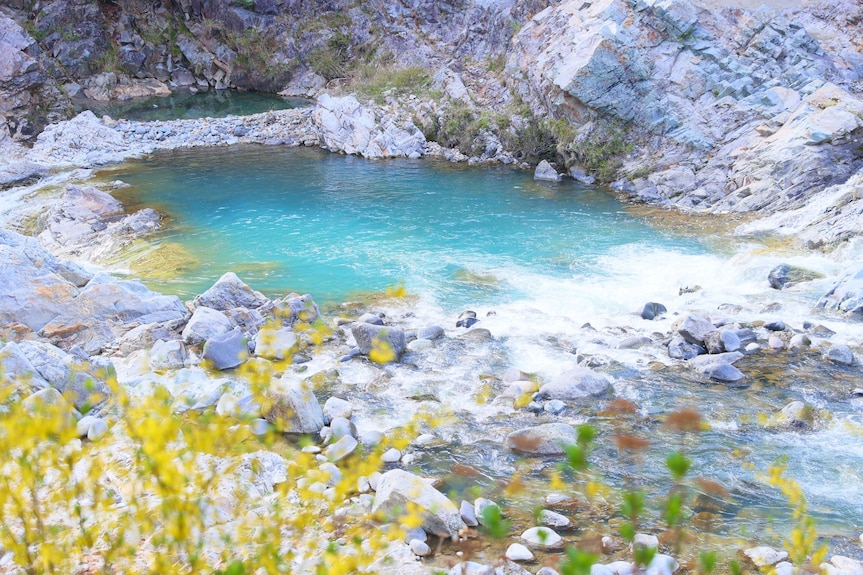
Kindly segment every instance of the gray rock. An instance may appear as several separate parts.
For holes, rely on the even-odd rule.
[[[610,383],[604,376],[586,368],[578,366],[560,375],[552,381],[541,386],[539,392],[540,397],[544,399],[557,399],[565,401],[570,401],[593,397],[601,397],[610,393],[612,388]]]
[[[196,308],[202,306],[222,311],[240,307],[255,309],[271,303],[269,299],[259,292],[255,291],[242,281],[232,272],[227,272],[222,276],[207,290],[194,298],[193,304]]]
[[[222,312],[206,307],[199,307],[194,312],[182,332],[183,341],[188,344],[195,345],[201,344],[214,337],[226,334],[232,330],[232,326],[229,319]]]
[[[649,320],[653,320],[658,317],[666,313],[667,309],[663,304],[654,302],[649,302],[644,305],[640,314],[643,319]]]
[[[760,568],[774,565],[787,558],[789,553],[782,551],[778,551],[770,547],[764,546],[759,546],[743,550],[743,555],[752,562],[755,566]]]
[[[559,455],[564,453],[564,445],[576,444],[577,434],[573,427],[564,423],[548,423],[511,432],[506,436],[504,444],[507,448],[517,452],[536,455]]]
[[[153,370],[159,371],[169,369],[176,369],[184,367],[188,360],[188,356],[186,348],[182,341],[176,340],[158,340],[153,345],[150,351],[150,365]]]
[[[843,312],[848,315],[857,316],[863,315],[863,267],[861,269],[847,276],[840,281],[826,294],[819,299],[817,303],[817,307],[837,310]]]
[[[562,179],[562,175],[557,172],[546,160],[542,160],[535,169],[534,176],[534,180],[545,181],[558,182]]]
[[[394,355],[393,359],[397,360],[405,350],[406,346],[404,332],[400,329],[392,327],[380,326],[364,323],[354,322],[351,326],[351,331],[356,341],[361,353],[368,356],[370,352],[375,349],[390,350]]]
[[[475,527],[479,524],[474,505],[467,501],[462,500],[460,506],[460,515],[462,519],[468,527]]]
[[[4,381],[13,382],[18,385],[23,385],[28,393],[32,391],[49,387],[49,383],[37,372],[36,368],[32,365],[23,351],[17,343],[13,342],[8,342],[0,347],[0,372],[3,375]]]
[[[332,431],[332,437],[335,439],[339,439],[346,435],[350,435],[355,438],[357,434],[356,426],[347,419],[342,417],[337,417],[332,419],[329,426]]]
[[[107,434],[109,428],[108,427],[107,422],[100,418],[94,418],[87,431],[87,438],[91,441],[96,441],[103,437]]]
[[[416,506],[423,519],[423,529],[428,532],[450,538],[457,537],[460,531],[466,527],[457,507],[443,494],[437,490],[425,479],[400,469],[394,469],[383,474],[378,481],[376,493],[371,513],[379,513],[394,519],[404,513],[409,503]]]
[[[84,411],[102,402],[110,395],[110,391],[104,380],[90,364],[80,361],[58,348],[49,344],[35,341],[24,341],[19,344],[19,348],[30,363],[44,380],[63,394],[66,399],[77,409]]]
[[[209,338],[204,345],[202,354],[204,359],[210,362],[216,369],[221,370],[231,369],[240,365],[247,360],[249,355],[248,346],[248,342],[239,329],[236,328],[226,333]]]
[[[557,415],[563,412],[566,408],[566,404],[562,401],[556,399],[546,402],[543,407],[545,411],[553,415]]]
[[[284,325],[292,325],[298,322],[309,324],[313,323],[320,318],[320,313],[317,305],[309,294],[302,295],[292,295],[283,299],[274,301],[274,315],[281,320]]]
[[[686,341],[691,344],[702,346],[708,334],[716,329],[714,325],[705,317],[695,314],[688,314],[681,322],[677,329],[678,334]]]
[[[420,557],[425,557],[431,554],[431,549],[428,544],[423,541],[416,539],[412,539],[409,543],[409,547],[414,554]]]
[[[534,557],[533,553],[526,547],[518,543],[512,543],[507,549],[505,553],[506,558],[512,561],[532,561]]]
[[[383,318],[379,315],[372,313],[364,313],[356,320],[359,322],[382,326],[384,323]]]
[[[290,374],[285,374],[277,384],[267,391],[269,405],[263,415],[266,420],[275,425],[280,432],[302,434],[317,434],[324,426],[324,419],[323,412],[309,384],[294,379]]]
[[[781,331],[785,331],[786,327],[783,321],[779,320],[776,321],[766,322],[763,327],[769,331],[773,331],[776,332]]]
[[[727,329],[719,331],[720,340],[722,344],[722,347],[725,352],[738,352],[741,346],[741,340],[735,331]]]
[[[444,336],[445,331],[442,327],[435,325],[420,328],[417,332],[417,338],[421,339],[434,340],[438,339]]]
[[[854,355],[850,347],[844,344],[834,344],[829,347],[824,356],[830,361],[844,365],[853,365],[854,361]]]
[[[768,281],[771,287],[778,290],[781,290],[803,282],[809,281],[823,277],[821,274],[786,264],[780,264],[771,270],[768,275]]]
[[[726,384],[739,384],[746,376],[736,367],[730,364],[717,364],[708,368],[705,372],[710,378]]]
[[[542,525],[555,529],[568,529],[573,526],[570,519],[559,513],[545,509],[540,512],[538,519]]]
[[[768,420],[767,426],[792,430],[810,430],[814,427],[816,416],[815,410],[801,401],[794,400],[785,406]]]
[[[256,356],[271,360],[283,360],[291,358],[298,351],[298,338],[291,328],[284,327],[277,329],[266,327],[259,330],[254,339],[254,352]]]
[[[73,407],[56,388],[47,388],[37,391],[21,401],[21,407],[25,412],[34,417],[54,416],[69,417],[71,425],[74,411]]]
[[[700,345],[693,344],[688,342],[681,336],[674,336],[670,341],[668,347],[668,353],[670,358],[677,359],[689,360],[702,354],[706,354],[707,350]]]

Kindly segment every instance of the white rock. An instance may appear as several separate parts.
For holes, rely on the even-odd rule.
[[[657,549],[659,545],[658,537],[654,535],[647,534],[641,533],[635,535],[632,545],[632,549],[643,548],[648,548]]]
[[[400,469],[386,471],[379,479],[372,512],[387,515],[401,515],[409,503],[416,505],[423,519],[422,527],[428,532],[448,537],[457,537],[460,531],[467,527],[461,518],[458,508],[444,495],[423,478]]]
[[[833,555],[829,562],[842,571],[851,575],[863,575],[863,562],[844,556],[838,555]]]
[[[498,505],[494,502],[488,499],[480,497],[475,500],[474,505],[474,511],[476,519],[480,524],[485,525],[484,520],[484,513],[486,508],[493,507],[500,509]]]
[[[108,425],[103,419],[99,418],[95,418],[89,427],[87,434],[87,438],[92,441],[96,441],[102,437],[107,433],[108,429]]]
[[[656,554],[651,561],[644,573],[644,575],[672,575],[679,567],[679,563],[673,558],[667,555],[660,554]]]
[[[606,566],[613,571],[617,575],[632,575],[635,571],[635,566],[632,562],[624,561],[614,561]]]
[[[460,513],[462,518],[466,525],[470,527],[474,527],[478,526],[478,522],[476,514],[474,505],[467,501],[462,500],[460,507]]]
[[[591,566],[590,575],[615,575],[614,571],[606,565],[602,564],[595,564]]]
[[[552,529],[540,526],[531,528],[521,534],[521,538],[531,546],[539,548],[553,548],[560,547],[563,542],[561,536]]]
[[[394,463],[398,462],[401,458],[401,453],[397,448],[391,448],[382,454],[381,459],[382,463]]]
[[[359,444],[357,440],[350,435],[344,435],[326,449],[324,455],[331,461],[338,461],[346,457],[354,452]]]
[[[548,527],[556,529],[569,529],[572,525],[570,519],[559,513],[549,510],[542,510],[539,515],[539,522]]]
[[[428,544],[418,539],[412,539],[409,544],[411,551],[416,555],[420,557],[425,557],[431,554],[431,550]]]
[[[505,554],[506,558],[512,561],[530,561],[534,559],[534,555],[528,548],[521,544],[517,543],[513,543],[508,548]]]
[[[94,416],[88,415],[83,417],[77,422],[76,427],[76,433],[78,437],[86,437],[90,428],[92,424],[96,419]]]
[[[328,398],[323,407],[323,411],[328,420],[332,420],[338,417],[349,419],[353,413],[353,408],[350,402],[341,398],[335,397]]]
[[[788,553],[784,551],[779,551],[767,546],[757,546],[743,551],[743,554],[757,567],[771,566],[776,564],[788,557]]]

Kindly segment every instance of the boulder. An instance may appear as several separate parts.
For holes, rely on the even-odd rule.
[[[541,181],[560,182],[563,176],[555,170],[548,161],[542,160],[535,169],[534,176],[535,180]]]
[[[297,380],[290,374],[286,374],[266,392],[266,405],[263,415],[266,420],[275,425],[279,432],[301,434],[317,434],[324,426],[324,417],[322,409],[316,397],[309,384]]]
[[[323,407],[323,412],[327,419],[331,421],[336,418],[340,418],[350,419],[353,412],[352,404],[349,401],[333,396],[328,398]]]
[[[853,365],[854,361],[854,355],[850,347],[844,344],[834,344],[829,347],[825,353],[826,359],[835,363],[846,365]]]
[[[176,340],[158,340],[153,345],[150,351],[150,365],[153,370],[159,371],[169,369],[178,369],[184,367],[188,360],[188,355],[185,346],[182,341]]]
[[[645,303],[640,314],[643,319],[648,320],[653,320],[667,312],[667,308],[663,304],[654,302]]]
[[[225,312],[234,308],[243,308],[256,309],[267,305],[271,303],[269,298],[251,288],[239,279],[235,273],[227,272],[211,287],[201,294],[195,297],[192,305],[197,308],[201,306]]]
[[[278,329],[268,328],[263,328],[256,335],[254,341],[254,350],[256,356],[265,358],[271,360],[283,360],[292,358],[298,349],[298,336],[289,328],[282,328]]]
[[[702,346],[708,334],[716,329],[712,323],[705,317],[697,314],[688,314],[680,323],[677,329],[678,334],[686,341],[691,344]]]
[[[668,346],[668,353],[670,358],[677,359],[689,360],[702,354],[706,354],[707,350],[700,345],[687,342],[683,337],[677,335],[670,340]]]
[[[552,549],[560,547],[564,544],[560,535],[550,528],[541,526],[539,527],[532,527],[521,534],[521,538],[531,547],[542,549]]]
[[[188,344],[195,345],[201,344],[211,338],[225,334],[232,330],[232,326],[229,319],[222,312],[206,307],[198,307],[192,315],[182,333],[183,341]]]
[[[234,368],[242,364],[249,357],[248,342],[239,329],[236,328],[226,333],[209,338],[204,344],[202,355],[204,359],[208,361],[217,369],[222,370]]]
[[[812,407],[807,405],[801,401],[795,400],[785,406],[768,420],[767,426],[791,430],[805,431],[810,430],[814,427],[816,418],[816,412]]]
[[[466,527],[458,509],[453,502],[431,485],[427,480],[401,469],[386,471],[378,480],[375,498],[372,507],[372,512],[390,519],[396,519],[405,513],[409,504],[416,507],[424,520],[422,526],[427,532],[450,538],[457,538],[460,531]]]
[[[100,403],[110,395],[110,391],[104,380],[108,374],[100,375],[96,373],[98,369],[86,362],[82,362],[58,348],[47,343],[32,341],[26,341],[19,344],[20,349],[42,378],[61,393],[75,408],[85,411],[89,408]]]
[[[310,294],[299,295],[293,294],[281,300],[274,301],[274,315],[285,325],[292,325],[298,322],[310,324],[317,320],[320,316],[319,309]]]
[[[401,329],[385,326],[381,326],[365,323],[356,322],[351,325],[351,332],[356,340],[357,346],[362,354],[368,356],[373,350],[382,351],[385,355],[387,350],[392,351],[392,356],[388,361],[397,360],[406,349],[405,334]]]
[[[840,281],[826,294],[819,299],[816,305],[820,308],[837,310],[843,312],[847,315],[860,318],[863,317],[863,267],[860,270],[848,275]]]
[[[612,389],[611,384],[606,377],[587,368],[578,366],[567,371],[540,387],[539,394],[544,399],[556,399],[566,401],[577,400],[592,397],[601,397],[610,393]]]
[[[563,423],[548,423],[511,432],[505,438],[504,445],[511,450],[521,453],[536,455],[562,455],[565,451],[564,446],[577,443],[577,434],[573,426]]]
[[[50,385],[37,371],[18,344],[14,342],[10,342],[0,345],[0,373],[6,382],[14,382],[19,386],[23,385],[28,392],[46,388]]]

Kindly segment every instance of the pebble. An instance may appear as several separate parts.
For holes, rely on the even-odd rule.
[[[569,529],[572,525],[570,519],[559,513],[549,510],[542,510],[539,515],[539,522],[548,527],[556,529]]]
[[[544,405],[545,411],[553,415],[557,415],[561,413],[566,409],[566,405],[563,401],[555,399],[548,402]]]
[[[560,535],[550,528],[541,526],[530,528],[521,534],[522,539],[532,546],[540,548],[553,548],[560,547],[563,541]]]
[[[394,463],[398,462],[401,458],[401,453],[398,449],[394,448],[389,448],[381,457],[381,461],[384,463]]]
[[[474,527],[478,526],[478,522],[475,510],[475,506],[468,501],[462,500],[460,507],[460,512],[462,519],[468,527]]]
[[[643,533],[638,533],[634,537],[632,545],[634,549],[641,548],[648,548],[657,549],[659,545],[659,541],[657,536]]]
[[[89,428],[87,432],[87,438],[92,441],[96,441],[102,437],[107,433],[108,429],[108,425],[103,419],[99,418],[95,418]]]
[[[757,546],[743,551],[743,554],[758,568],[774,565],[788,557],[788,553],[784,551],[779,551],[767,546]]]
[[[505,554],[506,558],[512,561],[530,561],[534,559],[534,555],[528,548],[521,544],[517,543],[513,543],[508,548]]]

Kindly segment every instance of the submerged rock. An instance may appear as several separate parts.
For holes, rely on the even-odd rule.
[[[817,307],[827,309],[833,309],[843,312],[847,315],[863,318],[863,267],[861,269],[847,276],[841,280],[826,294],[819,299],[817,303]]]
[[[809,281],[823,277],[821,274],[808,270],[783,263],[777,266],[770,271],[768,275],[768,281],[771,287],[778,290],[781,290],[803,282]]]
[[[587,368],[578,366],[563,373],[552,381],[541,386],[539,392],[540,397],[544,399],[554,399],[569,401],[592,397],[602,397],[611,392],[612,388],[611,384],[606,377]]]
[[[536,455],[559,455],[565,452],[564,446],[575,444],[577,440],[577,434],[573,426],[563,423],[548,423],[511,432],[507,436],[504,443],[507,448],[517,452]]]

